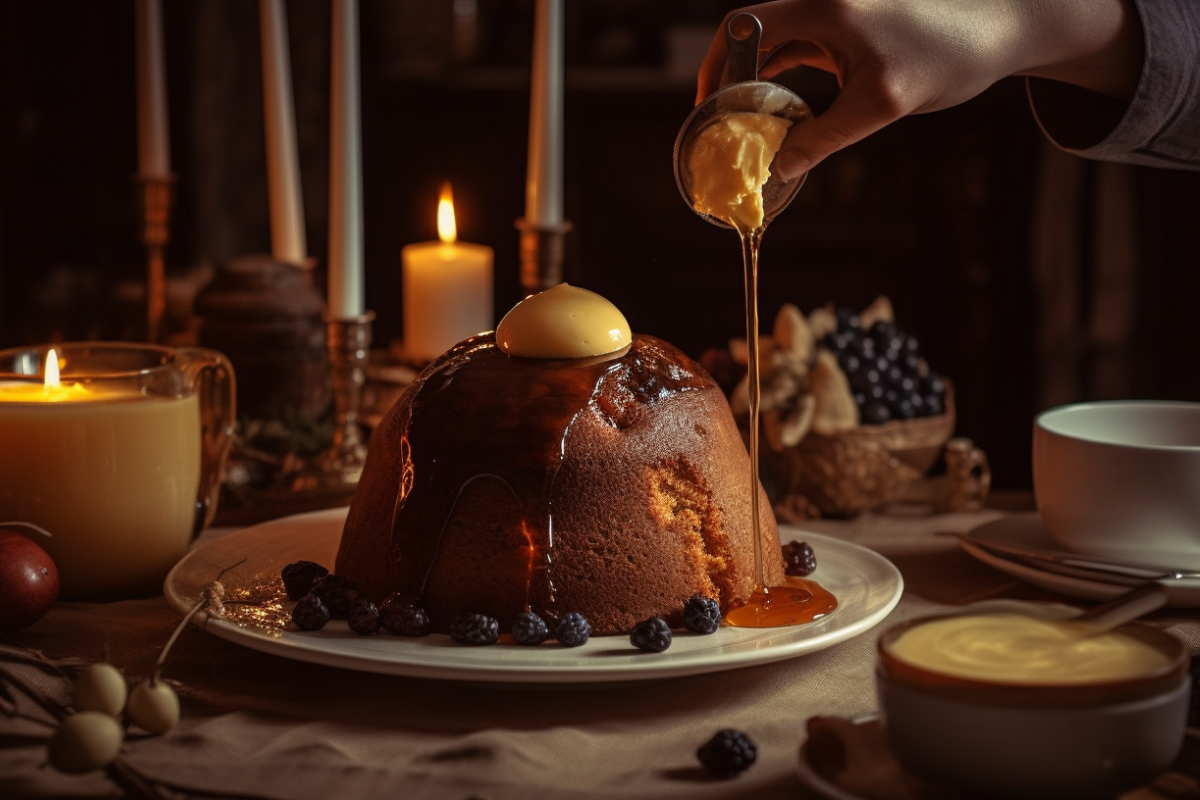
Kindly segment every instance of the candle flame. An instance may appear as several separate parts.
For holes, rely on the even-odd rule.
[[[47,393],[61,387],[59,362],[56,350],[52,348],[48,351],[45,362],[44,373],[44,387]]]
[[[439,199],[437,218],[437,223],[439,238],[444,243],[448,244],[456,242],[457,234],[451,187],[450,182],[445,182],[442,187]]]

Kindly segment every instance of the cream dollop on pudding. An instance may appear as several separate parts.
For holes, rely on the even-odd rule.
[[[887,649],[894,658],[916,667],[951,677],[1008,684],[1072,685],[1124,680],[1149,675],[1172,666],[1168,654],[1118,629],[1094,635],[1068,617],[1006,611],[957,615],[937,619],[915,626],[901,634]]]
[[[496,329],[496,346],[509,355],[533,358],[551,359],[596,357],[618,352],[629,346],[632,341],[631,329],[622,312],[602,295],[563,283],[524,299],[512,308],[501,320]]]
[[[747,112],[734,112],[721,117],[698,132],[687,163],[692,177],[692,195],[696,211],[727,222],[742,231],[752,231],[762,227],[764,219],[762,188],[771,175],[769,168],[775,154],[780,148],[791,121],[767,114]]]

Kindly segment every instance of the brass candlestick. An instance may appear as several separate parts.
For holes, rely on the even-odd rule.
[[[552,287],[562,282],[565,247],[565,237],[572,227],[570,221],[555,225],[539,225],[522,218],[517,220],[516,226],[520,232],[520,258],[521,268],[520,277],[522,288],[526,295],[533,294]]]
[[[294,483],[294,488],[303,491],[352,491],[360,479],[365,462],[367,447],[359,420],[375,315],[373,311],[366,311],[360,316],[344,318],[326,317],[327,342],[335,415],[335,427],[331,446],[316,459],[312,468],[302,473]]]
[[[146,340],[152,343],[162,343],[165,338],[166,288],[164,252],[170,237],[170,215],[173,199],[175,176],[136,176],[142,221],[141,240],[146,249],[147,262],[146,283]]]

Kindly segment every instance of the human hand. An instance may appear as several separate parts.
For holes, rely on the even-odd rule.
[[[823,115],[791,128],[771,169],[785,181],[799,176],[832,153],[863,138],[906,115],[941,110],[969,100],[1005,76],[1026,75],[1058,80],[1127,99],[1136,85],[1141,63],[1140,23],[1128,0],[921,0],[778,0],[733,11],[722,23],[698,74],[697,103],[720,86],[727,53],[724,31],[730,17],[743,11],[755,14],[763,25],[760,47],[770,53],[758,72],[762,80],[804,64],[836,75],[842,90]]]

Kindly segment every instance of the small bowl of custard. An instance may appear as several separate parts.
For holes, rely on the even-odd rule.
[[[1070,620],[1080,610],[1060,604],[998,601],[971,605],[953,613],[912,620],[888,629],[878,640],[877,693],[887,741],[899,761],[914,774],[982,798],[1112,798],[1144,784],[1171,767],[1183,746],[1190,698],[1189,656],[1183,644],[1168,632],[1137,622],[1094,636]]]

